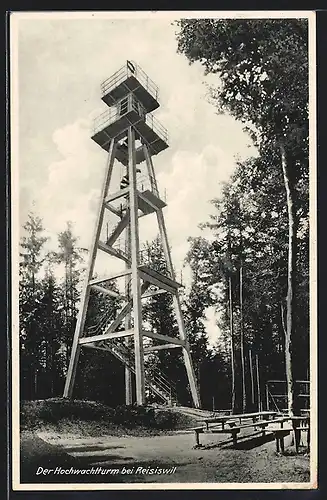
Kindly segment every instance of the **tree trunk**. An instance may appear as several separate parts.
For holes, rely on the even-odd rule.
[[[251,387],[251,411],[254,411],[255,398],[254,385],[254,376],[253,371],[252,354],[252,350],[249,350],[249,365],[250,369]]]
[[[33,383],[34,395],[34,399],[37,399],[38,395],[38,371],[37,367],[34,367],[34,378]]]
[[[294,345],[294,294],[295,276],[296,254],[296,226],[295,219],[294,192],[289,173],[289,167],[284,146],[280,145],[282,168],[286,193],[288,217],[288,260],[287,283],[286,312],[285,350],[286,379],[288,408],[289,415],[292,416],[297,413],[297,403],[295,391],[295,374]]]
[[[259,359],[258,353],[255,357],[256,365],[256,371],[257,389],[257,396],[258,408],[258,412],[261,412],[262,410],[261,390],[260,378]]]
[[[229,280],[229,304],[230,326],[231,348],[231,364],[232,386],[232,413],[236,412],[235,411],[236,399],[236,391],[235,368],[235,351],[234,338],[233,315],[233,311],[232,288],[232,279],[230,275]]]
[[[239,273],[240,273],[239,283],[240,287],[240,340],[241,360],[242,382],[242,410],[245,414],[247,401],[246,395],[246,391],[245,368],[244,344],[244,336],[243,313],[243,268],[241,264]]]

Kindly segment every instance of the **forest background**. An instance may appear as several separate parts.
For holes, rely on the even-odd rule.
[[[257,151],[256,157],[240,161],[218,197],[212,200],[211,211],[202,225],[212,236],[191,238],[185,264],[191,270],[191,279],[183,293],[183,308],[203,407],[243,411],[256,408],[265,398],[265,385],[268,380],[285,380],[285,400],[277,403],[295,413],[303,403],[296,380],[309,380],[310,365],[309,278],[309,137],[308,23],[305,19],[251,20],[186,19],[176,23],[177,50],[191,62],[200,62],[206,72],[217,76],[217,84],[211,87],[210,101],[219,113],[228,113],[243,123]],[[46,237],[41,214],[30,213],[23,227],[20,261],[20,396],[22,400],[62,396],[76,319],[87,250],[79,246],[79,239],[70,221],[58,234],[56,251]],[[77,376],[76,397],[100,400],[112,406],[124,403],[124,367],[111,355],[83,353]],[[178,352],[161,352],[153,362],[175,383],[180,404],[191,404],[184,366]],[[162,295],[151,298],[144,311],[145,319],[160,333],[178,334],[169,297]],[[206,310],[213,306],[219,313],[219,336],[213,346],[209,344],[206,329]],[[164,265],[160,241],[156,238],[143,246],[150,264],[160,270]],[[99,293],[93,292],[86,327],[96,324],[107,306]],[[110,305],[113,315],[119,307],[119,301],[113,299]],[[58,266],[64,269],[63,278],[58,278]]]

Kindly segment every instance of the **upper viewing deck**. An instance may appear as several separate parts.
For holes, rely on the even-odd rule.
[[[156,155],[168,147],[168,133],[165,127],[154,117],[152,113],[147,113],[144,107],[136,98],[134,93],[131,93],[122,99],[109,108],[95,119],[93,126],[92,139],[105,150],[108,151],[110,146],[110,141],[115,138],[119,141],[127,136],[128,127],[133,126],[139,137],[147,144],[152,155]],[[119,145],[116,156],[124,165],[128,164],[128,149],[122,145]],[[136,162],[139,163],[145,159],[142,146],[136,150]]]
[[[150,112],[158,108],[159,104],[158,100],[159,92],[158,86],[152,81],[139,65],[128,60],[127,63],[101,84],[101,88],[102,100],[109,106],[113,105],[130,93],[133,92],[134,94],[142,104],[146,110],[146,112]]]

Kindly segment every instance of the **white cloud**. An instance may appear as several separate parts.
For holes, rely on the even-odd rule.
[[[220,195],[220,182],[227,179],[235,167],[233,158],[226,154],[218,147],[209,144],[198,154],[183,151],[175,154],[172,160],[173,168],[171,172],[161,172],[158,177],[160,185],[166,186],[168,206],[165,210],[167,226],[171,241],[176,264],[179,268],[188,250],[187,237],[201,234],[198,224],[208,220],[208,216],[212,209],[208,201]]]

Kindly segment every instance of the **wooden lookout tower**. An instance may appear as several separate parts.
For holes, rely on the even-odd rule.
[[[95,228],[91,245],[85,283],[83,288],[64,391],[64,397],[71,397],[81,348],[99,349],[109,351],[125,365],[125,400],[131,405],[134,393],[137,404],[142,405],[146,403],[146,394],[152,393],[159,401],[170,404],[173,398],[173,384],[158,370],[149,370],[147,358],[160,350],[177,348],[182,350],[187,375],[194,407],[200,407],[199,397],[179,297],[180,285],[175,278],[163,213],[166,203],[160,198],[152,158],[168,147],[168,135],[166,130],[151,113],[159,107],[158,96],[158,87],[136,63],[128,62],[101,85],[102,99],[109,109],[95,119],[92,139],[107,152],[108,156]],[[142,306],[146,299],[162,293],[171,294],[179,333],[177,337],[148,330],[142,317]],[[165,261],[165,271],[160,272],[144,261],[140,247],[140,224],[151,214],[155,216]],[[96,325],[87,325],[88,308],[92,289],[109,301],[114,297],[118,302],[120,307],[113,317],[109,306]],[[99,252],[114,261],[114,272],[101,277],[95,277],[95,263]],[[121,288],[110,286],[123,279]],[[111,223],[106,222],[107,213],[112,219]],[[132,383],[135,379],[135,387],[133,392]]]

